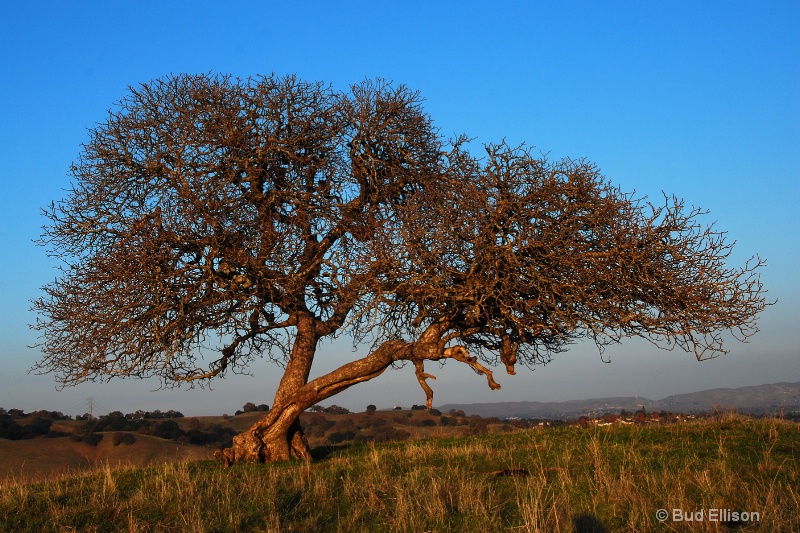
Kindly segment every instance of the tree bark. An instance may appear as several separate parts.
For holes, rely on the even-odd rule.
[[[285,370],[272,405],[282,405],[301,387],[307,383],[317,346],[320,337],[317,331],[316,318],[309,314],[298,314],[296,328],[296,338]]]
[[[274,406],[267,415],[247,430],[234,437],[232,447],[216,452],[215,456],[223,462],[228,467],[238,461],[254,461],[263,462],[284,461],[292,459],[308,460],[311,458],[309,445],[299,423],[299,415],[303,410],[295,402],[285,406]]]
[[[299,423],[299,415],[312,404],[297,401],[297,392],[307,384],[319,337],[316,328],[316,319],[309,314],[302,313],[297,315],[296,336],[289,360],[274,399],[272,408],[268,414],[257,422],[249,429],[234,437],[232,448],[218,451],[216,455],[227,467],[240,460],[266,462],[300,459],[307,460],[311,457],[308,442]]]

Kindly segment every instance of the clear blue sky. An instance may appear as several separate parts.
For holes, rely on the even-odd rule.
[[[711,211],[710,217],[738,243],[733,261],[739,263],[755,252],[769,260],[762,279],[779,303],[762,314],[762,331],[747,345],[730,343],[731,354],[700,364],[689,353],[660,351],[636,340],[608,350],[611,364],[604,364],[592,346],[577,346],[546,367],[512,376],[496,373],[503,390],[489,392],[484,379],[452,362],[441,370],[433,364],[435,404],[460,402],[575,399],[616,395],[642,395],[652,399],[711,387],[732,387],[800,379],[800,293],[797,282],[800,155],[800,2],[461,2],[5,2],[0,9],[0,145],[2,149],[0,292],[0,406],[27,410],[56,409],[75,414],[89,396],[102,410],[177,409],[187,414],[230,414],[248,401],[271,403],[280,369],[260,360],[252,368],[252,376],[233,376],[206,390],[153,391],[158,383],[127,380],[56,391],[53,377],[27,374],[39,353],[26,347],[37,339],[26,325],[36,320],[28,303],[56,274],[53,264],[33,242],[44,222],[38,209],[63,196],[70,163],[77,158],[88,128],[103,120],[108,109],[133,85],[172,73],[220,72],[243,76],[273,72],[328,82],[338,89],[371,77],[384,77],[420,90],[427,99],[427,109],[444,134],[466,133],[482,141],[526,142],[553,156],[585,157],[597,163],[607,176],[627,190],[658,197],[663,189]],[[389,372],[330,401],[354,409],[423,403],[424,395],[408,370]],[[325,344],[317,373],[346,361],[350,346]]]

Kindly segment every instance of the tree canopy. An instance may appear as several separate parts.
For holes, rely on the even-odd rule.
[[[756,318],[767,304],[758,271],[765,263],[756,256],[739,268],[726,266],[732,250],[725,233],[703,223],[704,212],[668,195],[655,204],[614,187],[595,165],[583,160],[549,160],[520,145],[486,144],[483,156],[471,154],[465,137],[445,141],[422,108],[422,96],[402,85],[367,80],[341,93],[323,84],[274,75],[244,79],[212,75],[178,75],[136,86],[91,133],[71,171],[73,185],[67,197],[46,210],[49,221],[40,242],[64,264],[60,275],[35,302],[43,356],[36,369],[55,373],[62,386],[118,376],[159,376],[164,383],[201,382],[245,369],[256,357],[267,357],[285,366],[271,413],[238,440],[226,459],[270,459],[305,455],[296,416],[303,410],[355,384],[376,377],[394,363],[412,362],[430,408],[432,397],[424,362],[452,359],[468,364],[498,389],[491,367],[500,362],[511,375],[518,364],[544,363],[576,339],[589,338],[601,347],[631,336],[643,337],[662,347],[690,350],[699,358],[721,354],[726,331],[744,340],[757,331]],[[370,347],[370,353],[310,382],[309,373],[321,338],[345,334]]]

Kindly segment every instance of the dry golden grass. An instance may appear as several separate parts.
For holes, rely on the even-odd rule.
[[[136,434],[136,442],[130,445],[122,444],[114,447],[110,433],[104,433],[104,439],[96,446],[80,442],[74,442],[67,437],[11,441],[0,439],[0,484],[6,484],[10,478],[22,483],[63,477],[84,472],[90,472],[102,466],[109,465],[116,467],[127,466],[142,467],[170,462],[210,459],[213,455],[213,450],[209,448],[181,444],[152,436]]]
[[[92,474],[37,485],[9,484],[0,493],[0,522],[9,531],[349,531],[487,531],[562,532],[701,531],[791,532],[800,530],[800,426],[794,422],[731,419],[672,426],[586,429],[563,428],[456,439],[437,439],[380,445],[362,445],[332,452],[313,463],[251,464],[222,469],[212,462],[177,463],[142,469],[103,469]],[[760,520],[740,523],[657,521],[657,509],[724,510],[760,512]],[[497,475],[525,470],[526,476]]]

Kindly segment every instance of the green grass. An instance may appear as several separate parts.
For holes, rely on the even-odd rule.
[[[243,464],[226,470],[211,462],[176,463],[143,469],[103,469],[92,474],[37,484],[4,482],[0,494],[0,531],[345,531],[546,531],[744,531],[783,532],[800,531],[800,427],[797,423],[731,417],[721,420],[669,426],[635,426],[587,429],[567,427],[453,439],[434,439],[316,451],[322,457],[313,463]],[[760,513],[760,521],[735,524],[712,522],[657,522],[655,512],[660,509],[691,511],[725,509]],[[525,468],[528,476],[503,476],[496,473]]]

